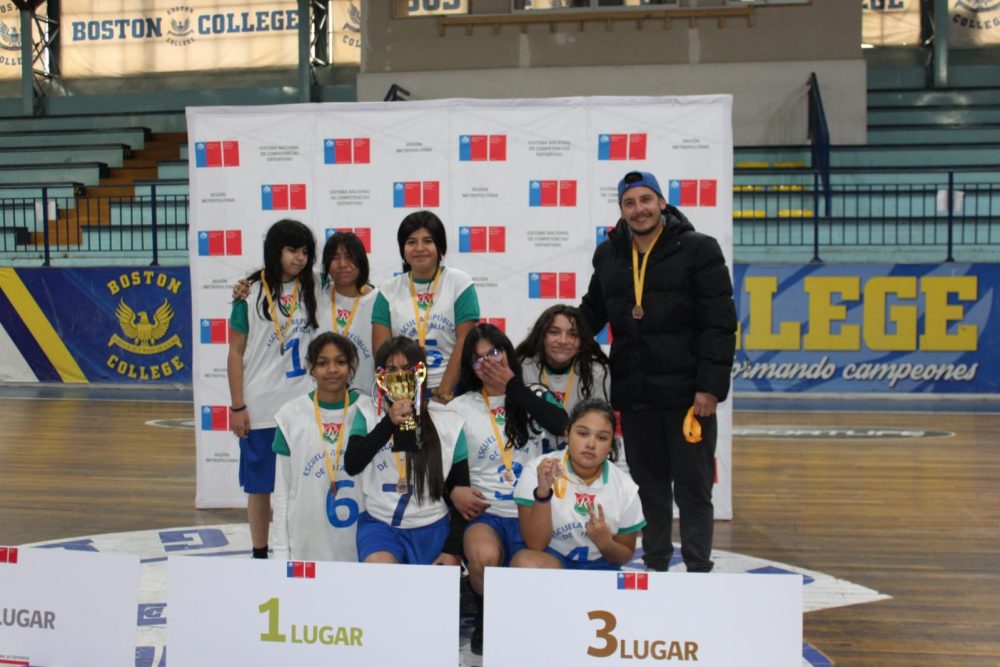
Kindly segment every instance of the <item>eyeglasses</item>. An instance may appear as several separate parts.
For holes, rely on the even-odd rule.
[[[474,369],[478,369],[484,362],[491,358],[499,357],[503,352],[499,347],[494,347],[485,354],[475,358],[472,365]]]

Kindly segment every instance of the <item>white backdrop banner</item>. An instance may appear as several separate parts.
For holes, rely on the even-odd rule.
[[[706,667],[726,667],[734,665],[766,665],[770,667],[799,667],[802,663],[802,576],[716,573],[709,576],[673,573],[566,571],[490,567],[486,571],[484,667],[514,667],[522,665],[633,665],[642,660],[696,664]],[[520,622],[515,638],[501,619],[525,619],[527,614],[538,622]]]
[[[202,344],[192,353],[197,428],[197,506],[228,507],[246,504],[237,482],[238,445],[228,428],[229,393],[226,377],[226,328],[232,283],[262,266],[262,241],[268,226],[287,216],[311,225],[321,246],[331,229],[352,229],[368,242],[372,283],[380,285],[401,269],[395,230],[403,217],[419,208],[433,210],[449,229],[446,264],[468,272],[476,283],[483,319],[498,324],[517,345],[543,310],[559,301],[577,305],[590,280],[593,250],[619,218],[616,184],[626,172],[635,169],[654,172],[670,202],[680,207],[698,230],[717,237],[732,269],[732,153],[731,95],[685,97],[571,98],[537,100],[454,100],[188,109],[191,210],[191,266],[193,327]],[[731,401],[720,406],[715,503],[716,518],[731,518]],[[607,344],[613,332],[603,331],[598,339]]]
[[[0,546],[0,595],[2,599],[0,625],[0,665],[60,665],[68,667],[133,667],[135,663],[136,637],[136,613],[139,583],[139,558],[133,555],[88,553],[79,551]]]
[[[188,667],[212,667],[230,665],[269,667],[280,665],[339,667],[402,664],[433,667],[457,664],[459,641],[459,568],[434,566],[386,567],[372,564],[187,557],[168,558],[168,641],[171,663]]]

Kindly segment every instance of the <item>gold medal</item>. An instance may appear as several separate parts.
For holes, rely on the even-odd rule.
[[[503,480],[508,484],[513,485],[516,481],[516,475],[512,470],[506,469],[503,474]]]
[[[644,315],[644,311],[642,307],[643,292],[646,272],[648,261],[655,245],[663,231],[664,227],[661,225],[652,240],[645,252],[640,263],[638,253],[638,247],[634,239],[632,243],[632,262],[633,282],[635,298],[635,305],[632,311],[632,317],[637,320],[641,320]]]
[[[632,310],[632,317],[637,320],[641,320],[644,315],[644,311],[641,305],[636,304]]]
[[[407,494],[409,489],[406,479],[402,478],[397,481],[396,487],[396,492],[401,495]]]

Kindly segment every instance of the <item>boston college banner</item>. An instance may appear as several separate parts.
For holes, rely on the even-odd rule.
[[[262,266],[262,238],[270,225],[287,216],[311,225],[320,246],[333,230],[352,229],[369,245],[372,283],[380,285],[401,269],[395,231],[401,219],[415,210],[431,209],[444,221],[449,233],[445,263],[471,274],[478,291],[482,317],[503,328],[516,345],[543,309],[559,302],[577,305],[590,280],[593,250],[618,220],[616,184],[632,168],[654,172],[669,200],[684,210],[697,229],[717,237],[732,267],[731,199],[732,179],[731,97],[727,96],[554,99],[542,100],[458,100],[188,109],[191,198],[191,278],[193,326],[201,343],[192,351],[198,451],[198,507],[236,506],[245,502],[237,483],[238,442],[228,430],[228,405],[226,325],[233,282]],[[731,518],[731,415],[728,401],[720,412],[716,513],[721,518]]]

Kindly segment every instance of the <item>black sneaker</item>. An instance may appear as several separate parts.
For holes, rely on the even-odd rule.
[[[477,614],[475,622],[475,626],[470,643],[470,649],[472,653],[477,656],[482,656],[483,652],[483,618],[482,614]]]

